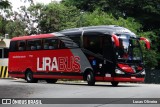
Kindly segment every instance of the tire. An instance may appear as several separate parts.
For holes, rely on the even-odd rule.
[[[117,85],[118,87],[119,82],[114,82],[116,81],[112,82],[111,81],[112,86],[116,87]]]
[[[93,72],[89,71],[91,72],[87,73],[86,78],[87,82],[89,86],[94,86],[95,84],[95,78]]]
[[[49,83],[56,83],[58,79],[46,79],[46,82]]]
[[[34,79],[33,76],[33,75],[32,71],[28,70],[25,75],[25,78],[28,83],[37,83],[38,81],[38,79]]]

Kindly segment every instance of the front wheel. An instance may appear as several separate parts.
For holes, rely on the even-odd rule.
[[[119,82],[114,82],[116,81],[112,82],[111,81],[112,86],[116,87],[117,85],[118,87]]]
[[[87,82],[89,86],[91,86],[95,85],[95,78],[93,72],[89,72],[87,75]]]
[[[58,79],[46,79],[46,82],[49,83],[56,83]]]
[[[37,83],[38,81],[38,79],[33,78],[33,75],[32,70],[31,72],[30,70],[26,72],[25,77],[25,78],[28,83]]]

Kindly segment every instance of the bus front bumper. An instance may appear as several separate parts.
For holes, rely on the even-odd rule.
[[[122,82],[144,82],[144,78],[142,77],[136,77],[132,76],[134,77],[112,77],[113,79],[113,81]]]
[[[144,77],[138,77],[133,76],[129,77],[96,77],[96,79],[95,77],[96,81],[101,81],[114,82],[112,81],[121,82],[144,82]]]

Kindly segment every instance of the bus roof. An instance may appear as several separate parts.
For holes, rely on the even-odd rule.
[[[58,33],[50,33],[48,34],[41,34],[33,35],[25,36],[15,37],[11,39],[11,41],[24,40],[36,39],[45,38],[53,37],[58,36],[64,36],[62,34]]]
[[[112,33],[117,34],[128,33],[135,37],[135,34],[128,29],[126,28],[115,25],[102,25],[98,26],[94,26],[84,27],[76,28],[68,29],[60,31],[60,33],[68,33],[75,32],[90,31],[101,32],[101,30],[104,34],[104,32],[110,34],[114,34]]]

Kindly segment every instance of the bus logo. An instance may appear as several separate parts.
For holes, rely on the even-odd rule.
[[[48,57],[41,57],[43,58],[37,57],[37,71],[80,71],[80,57],[76,56],[75,57],[71,56],[72,57],[57,57],[59,58],[55,57],[52,58]]]

